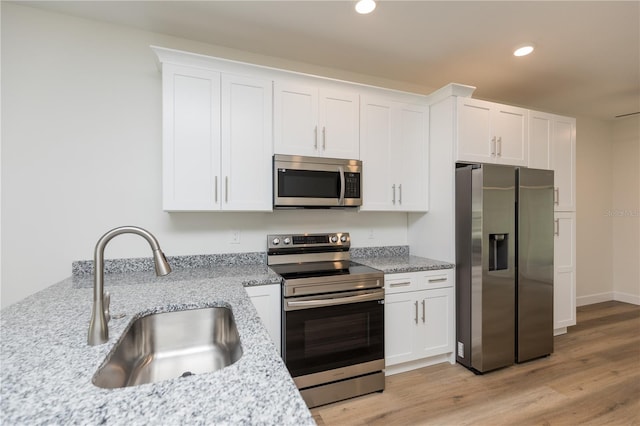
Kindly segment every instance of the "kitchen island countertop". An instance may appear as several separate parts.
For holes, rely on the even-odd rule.
[[[109,339],[107,343],[92,347],[87,345],[87,333],[92,301],[93,286],[75,282],[68,278],[2,310],[0,314],[2,344],[0,352],[1,384],[0,421],[5,425],[30,424],[246,424],[311,425],[315,423],[242,285],[278,284],[281,279],[263,264],[177,270],[165,277],[156,277],[150,271],[105,275],[105,290],[111,293],[111,315],[126,314],[124,318],[111,320],[109,324]],[[243,354],[237,362],[219,371],[125,388],[102,389],[91,384],[92,377],[127,327],[136,318],[151,313],[209,306],[226,306],[232,309],[240,336]]]

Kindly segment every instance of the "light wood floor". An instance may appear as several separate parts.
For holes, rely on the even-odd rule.
[[[613,425],[640,425],[640,307],[619,302],[606,302],[578,308],[577,325],[569,328],[569,333],[555,338],[555,351],[551,356],[478,376],[459,365],[441,364],[387,377],[385,391],[311,409],[315,421],[321,426],[374,425]]]

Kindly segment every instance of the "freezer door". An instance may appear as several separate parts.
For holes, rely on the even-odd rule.
[[[515,215],[516,174],[514,167],[483,165],[474,171],[474,193],[481,195],[481,199],[475,198],[473,202],[473,237],[475,250],[482,250],[475,255],[481,262],[481,276],[475,275],[472,280],[472,368],[482,373],[513,364],[514,360],[515,332],[515,256],[516,250]]]
[[[554,178],[553,171],[520,168],[518,178],[518,252],[517,269],[518,273],[517,298],[516,362],[522,362],[547,355],[553,352],[553,269],[554,249],[553,226],[553,198]]]

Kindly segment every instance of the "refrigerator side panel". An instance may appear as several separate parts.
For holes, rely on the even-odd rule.
[[[554,180],[553,171],[519,168],[518,199],[518,264],[516,362],[522,362],[547,355],[553,352],[553,261],[554,257],[553,220],[553,194]]]
[[[473,297],[481,307],[480,317],[481,325],[481,347],[477,349],[482,355],[477,357],[472,354],[475,369],[482,372],[490,371],[513,364],[515,356],[515,260],[516,246],[515,223],[515,206],[516,181],[515,168],[502,166],[482,165],[482,194],[481,227],[478,231],[481,235],[481,250],[482,254],[481,271],[481,290],[474,289]]]
[[[471,236],[471,191],[472,179],[471,166],[456,169],[456,190],[455,195],[456,215],[455,219],[456,251],[456,334],[457,338],[456,357],[457,362],[469,368],[471,367],[471,283],[472,265]]]

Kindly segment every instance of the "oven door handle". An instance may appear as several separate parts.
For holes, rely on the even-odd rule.
[[[360,295],[337,298],[321,299],[317,299],[298,301],[286,301],[286,307],[289,308],[296,309],[316,307],[330,306],[353,303],[368,301],[383,300],[384,298],[379,291],[374,293],[360,294]]]

